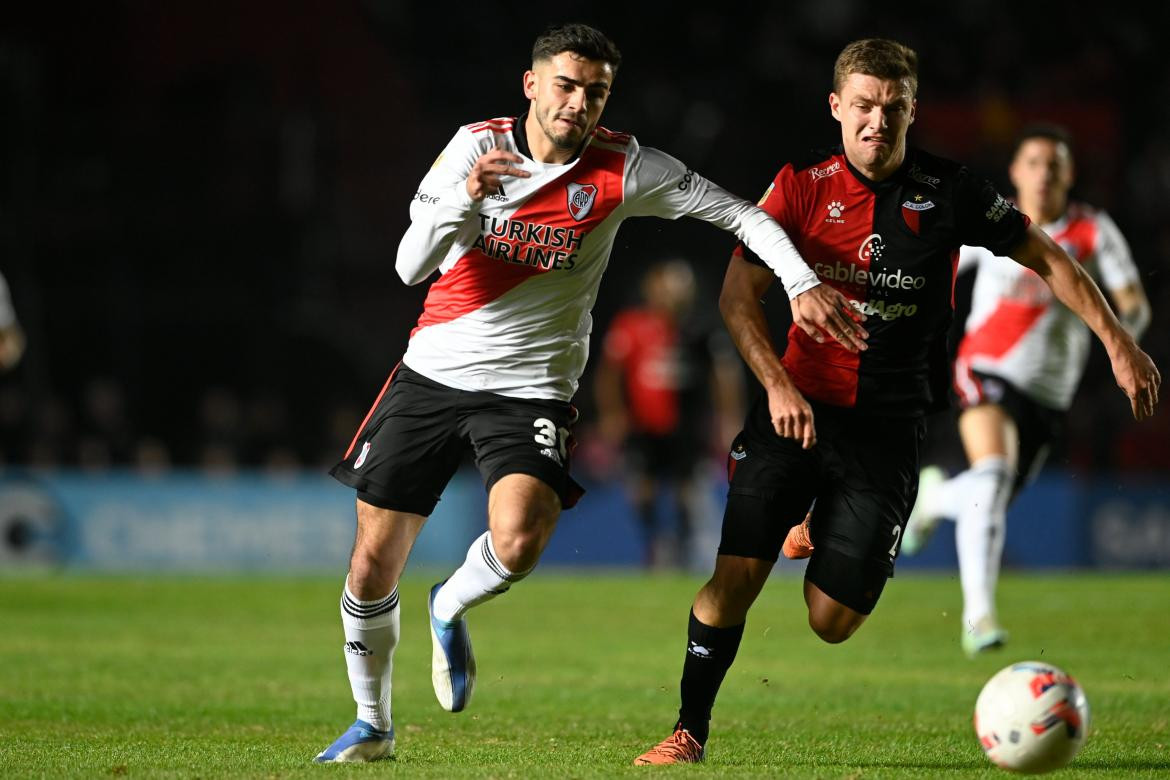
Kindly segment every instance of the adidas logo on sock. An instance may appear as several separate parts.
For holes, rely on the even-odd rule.
[[[373,654],[361,641],[346,641],[344,648],[345,652],[359,656],[367,656]]]

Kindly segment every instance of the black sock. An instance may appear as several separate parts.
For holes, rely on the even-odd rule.
[[[682,704],[679,713],[679,726],[687,730],[702,745],[707,741],[712,707],[721,684],[736,655],[743,633],[745,624],[723,628],[708,626],[700,622],[691,611],[688,630],[688,645],[680,688]]]

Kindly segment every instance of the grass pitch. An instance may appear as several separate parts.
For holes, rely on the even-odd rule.
[[[634,768],[632,758],[668,734],[675,715],[688,609],[698,578],[539,571],[509,594],[472,612],[470,623],[481,675],[470,710],[454,715],[439,710],[430,688],[426,592],[433,579],[415,576],[401,583],[403,637],[395,659],[393,707],[398,741],[397,760],[362,766],[315,766],[310,760],[353,720],[337,608],[341,578],[127,578],[29,576],[0,578],[0,774],[4,777],[185,777],[402,776],[444,778],[672,776],[861,778],[1002,776],[983,757],[970,726],[974,700],[983,682],[1008,662],[1038,658],[1061,665],[1083,683],[1094,721],[1087,746],[1061,777],[1168,777],[1170,771],[1170,580],[1164,576],[1006,576],[1001,587],[1002,620],[1013,634],[1008,648],[970,662],[958,650],[958,584],[954,576],[901,576],[890,583],[876,612],[854,638],[839,646],[824,645],[807,629],[799,577],[774,577],[750,615],[743,644],[716,705],[706,764],[692,767]]]

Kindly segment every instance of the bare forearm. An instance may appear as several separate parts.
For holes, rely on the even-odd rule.
[[[740,354],[753,373],[766,389],[791,382],[775,349],[762,307],[757,300],[720,300],[720,310],[726,325]]]
[[[1047,275],[1042,274],[1058,299],[1083,320],[1102,342],[1111,357],[1123,346],[1132,344],[1133,338],[1113,313],[1098,287],[1080,265],[1074,262],[1049,262]]]

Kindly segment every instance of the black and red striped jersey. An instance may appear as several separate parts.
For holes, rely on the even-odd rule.
[[[828,404],[887,416],[914,416],[946,406],[949,377],[946,339],[954,308],[954,280],[960,245],[984,246],[997,255],[1008,255],[1023,240],[1029,221],[990,182],[972,174],[965,166],[910,148],[900,169],[882,182],[871,181],[850,165],[840,147],[782,167],[760,201],[760,206],[780,223],[819,278],[844,294],[857,309],[867,314],[868,350],[854,355],[833,341],[819,344],[793,325],[782,362],[804,396]],[[753,262],[759,262],[742,244],[735,251]]]

